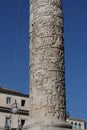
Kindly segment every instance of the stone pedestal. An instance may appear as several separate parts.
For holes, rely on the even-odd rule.
[[[40,126],[36,127],[28,128],[28,130],[71,130],[67,128],[65,128],[61,127],[63,128],[51,126],[42,127],[44,126]]]
[[[64,128],[72,128],[65,122],[66,118],[66,103],[65,84],[65,80],[64,55],[64,41],[63,34],[64,30],[63,25],[62,2],[62,0],[30,0],[30,92],[29,96],[30,94],[29,120],[29,124],[25,125],[25,129],[40,130],[44,129],[49,130],[53,129],[57,130],[61,130]]]
[[[25,127],[24,125],[23,130],[71,130],[72,129],[71,125],[68,124],[64,121],[58,120],[57,122],[55,121],[50,121],[50,118],[49,121],[45,121],[37,122],[35,124],[35,122],[31,124],[31,122],[27,124],[25,124]]]

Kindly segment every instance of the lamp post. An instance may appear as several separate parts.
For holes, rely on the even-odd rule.
[[[20,108],[19,105],[16,100],[15,101],[11,106],[11,112],[14,114],[18,114],[20,110],[18,109]]]
[[[20,116],[20,106],[17,102],[15,98],[15,102],[11,105],[10,116],[10,129],[15,129],[20,130],[21,129]],[[18,127],[16,128],[11,128],[12,116],[12,114],[18,114]]]

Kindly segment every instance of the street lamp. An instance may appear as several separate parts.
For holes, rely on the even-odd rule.
[[[11,111],[13,114],[17,114],[21,111],[18,109],[20,108],[18,103],[17,102],[15,98],[15,102],[11,105]]]
[[[11,126],[11,122],[12,114],[18,114],[18,128],[15,128],[19,130],[21,129],[20,118],[20,106],[17,102],[15,98],[15,102],[11,105],[10,116],[10,126]],[[11,128],[11,129],[12,129],[13,128]]]
[[[21,127],[20,116],[20,106],[17,102],[15,98],[15,102],[11,105],[10,110],[10,119],[9,117],[5,126],[5,130],[21,130],[22,126]],[[11,127],[12,119],[13,114],[18,114],[18,127],[17,128],[13,128]]]

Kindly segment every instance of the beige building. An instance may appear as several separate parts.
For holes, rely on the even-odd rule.
[[[8,125],[10,128],[17,128],[24,125],[24,124],[28,122],[29,112],[29,96],[25,94],[22,94],[21,92],[10,90],[5,88],[1,88],[0,86],[0,129],[3,129],[5,126],[7,129]],[[15,114],[13,114],[12,109],[14,112],[18,112]],[[17,108],[17,109],[14,108],[18,107]]]
[[[66,121],[70,124],[71,124],[73,129],[77,129],[82,130],[86,129],[86,121],[85,120],[73,118],[69,117],[69,119],[68,117]]]

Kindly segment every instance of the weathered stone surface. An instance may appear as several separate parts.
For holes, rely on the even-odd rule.
[[[48,123],[55,122],[57,123],[60,120],[65,120],[65,113],[66,109],[65,98],[65,82],[64,73],[65,75],[64,68],[64,48],[63,41],[64,43],[63,36],[63,17],[61,4],[61,0],[30,0],[30,124],[43,121],[45,122],[43,123],[50,122]]]

